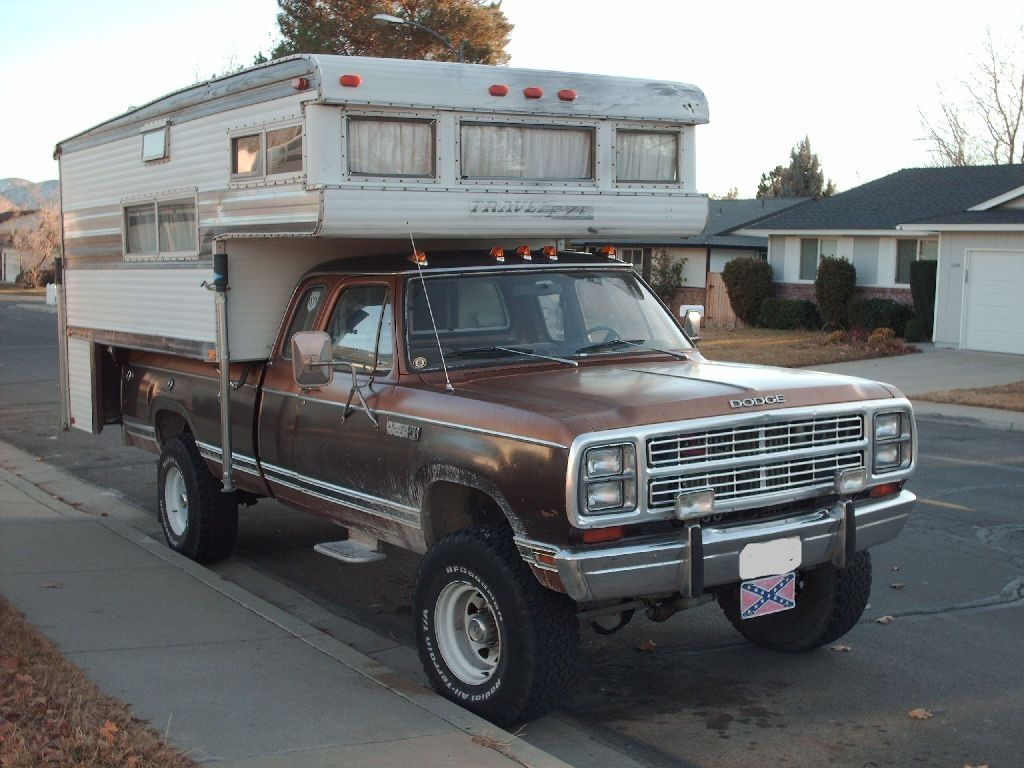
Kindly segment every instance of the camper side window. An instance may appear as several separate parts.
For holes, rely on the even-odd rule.
[[[350,117],[347,122],[347,141],[346,146],[349,174],[358,176],[434,178],[435,174],[435,126],[433,120],[382,119]]]
[[[679,137],[677,133],[648,131],[618,130],[616,136],[616,182],[654,182],[671,183],[679,180]]]
[[[124,207],[124,251],[126,260],[182,259],[196,258],[198,253],[196,204],[193,200],[160,200]]]
[[[231,173],[233,178],[252,177],[259,177],[263,175],[262,151],[262,134],[254,134],[245,136],[239,136],[232,139],[232,164]]]
[[[261,180],[269,176],[289,174],[293,175],[302,173],[303,159],[302,125],[294,125],[245,135],[239,135],[231,137],[231,181],[242,181]]]
[[[467,123],[461,125],[460,135],[461,153],[460,158],[462,179],[514,179],[588,181],[594,178],[594,162],[593,157],[594,131],[588,128]]]

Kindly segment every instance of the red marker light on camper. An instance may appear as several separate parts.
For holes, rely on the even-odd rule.
[[[309,86],[309,81],[304,77],[297,77],[292,80],[291,83],[292,88],[297,91],[301,91],[306,90]]]
[[[528,87],[523,89],[523,93],[526,98],[533,99],[538,99],[543,96],[543,92],[542,88],[538,87]]]
[[[345,87],[359,87],[361,84],[361,78],[359,75],[351,74],[344,74],[339,79],[340,84]]]
[[[524,245],[517,248],[516,254],[523,259],[528,261],[532,261],[532,256],[531,251],[529,247]]]
[[[598,252],[600,255],[611,258],[616,258],[616,250],[613,246],[607,245],[601,248]]]
[[[559,100],[566,101],[573,101],[577,98],[577,94],[575,90],[567,89],[559,90],[557,94]]]
[[[497,246],[491,249],[490,254],[496,261],[501,262],[505,262],[504,248]]]
[[[543,247],[541,251],[542,255],[552,261],[558,261],[557,250],[554,246],[549,245]]]
[[[507,95],[509,91],[508,86],[503,84],[494,84],[489,87],[488,91],[490,95],[498,97],[503,97]]]

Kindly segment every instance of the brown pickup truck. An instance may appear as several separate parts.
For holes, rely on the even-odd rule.
[[[202,562],[227,557],[235,541],[238,503],[268,496],[337,521],[349,533],[317,550],[352,563],[379,559],[382,541],[424,554],[415,585],[414,610],[418,649],[429,679],[440,693],[502,724],[534,717],[552,705],[570,682],[581,619],[606,632],[621,628],[638,609],[660,622],[679,610],[716,599],[739,632],[756,644],[783,651],[802,651],[830,643],[853,627],[867,604],[871,578],[869,548],[897,536],[916,498],[903,487],[915,465],[916,436],[910,403],[890,385],[820,373],[711,362],[703,357],[672,315],[629,265],[604,257],[562,252],[502,254],[496,251],[333,261],[308,272],[296,288],[271,357],[265,364],[232,365],[231,422],[236,494],[220,493],[219,377],[212,365],[167,355],[128,351],[121,360],[123,428],[127,441],[159,453],[159,515],[170,547]]]

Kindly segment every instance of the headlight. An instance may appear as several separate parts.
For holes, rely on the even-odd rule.
[[[593,447],[585,452],[581,468],[580,499],[583,514],[608,514],[633,511],[637,505],[636,448],[631,442],[617,445]]]
[[[873,473],[879,474],[908,468],[912,462],[912,423],[908,412],[901,411],[876,414],[873,423]]]

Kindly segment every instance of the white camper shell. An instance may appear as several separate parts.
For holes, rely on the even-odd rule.
[[[560,239],[636,236],[683,236],[703,230],[707,200],[695,190],[695,126],[709,119],[704,94],[694,86],[672,82],[450,63],[299,54],[175,92],[58,143],[64,235],[64,267],[60,306],[65,423],[92,432],[102,428],[101,348],[109,346],[168,352],[213,362],[266,359],[271,349],[290,295],[299,277],[313,265],[333,257],[407,251],[411,234],[420,249],[466,245],[555,245]],[[229,347],[220,351],[213,283],[213,253],[230,258]]]

